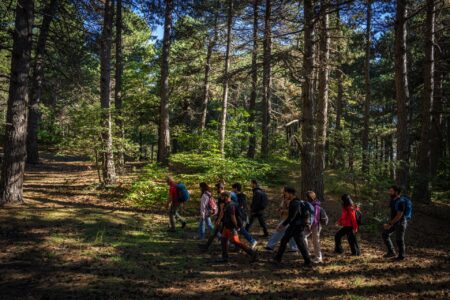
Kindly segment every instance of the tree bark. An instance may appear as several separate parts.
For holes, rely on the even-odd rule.
[[[47,7],[44,10],[44,14],[36,47],[35,61],[34,66],[32,84],[32,88],[30,92],[27,135],[27,163],[35,164],[39,163],[38,142],[38,132],[40,117],[39,105],[41,100],[42,87],[44,72],[46,45],[48,35],[51,22],[56,12],[58,2],[55,0],[51,0]]]
[[[167,164],[170,150],[170,138],[169,115],[169,60],[171,41],[171,35],[173,4],[173,0],[166,0],[164,30],[161,60],[160,104],[160,120],[159,125],[158,146],[157,161],[163,164]]]
[[[341,53],[342,49],[340,41],[338,41],[337,48],[337,53],[338,67],[336,75],[337,85],[336,110],[336,120],[335,143],[335,151],[336,151],[334,163],[334,167],[338,168],[344,165],[343,145],[342,140],[342,129],[341,122],[343,111],[344,105],[343,94],[344,96],[343,81],[342,58]],[[341,2],[337,1],[336,14],[336,28],[338,32],[338,36],[342,35],[340,16],[340,3]]]
[[[253,0],[253,37],[252,60],[251,72],[252,78],[252,88],[250,97],[249,108],[249,129],[248,127],[249,135],[249,143],[247,155],[248,158],[254,158],[256,151],[256,137],[255,133],[256,107],[257,89],[258,73],[257,61],[258,43],[258,12],[259,0]]]
[[[442,58],[443,45],[437,48],[435,55],[436,66],[434,82],[434,97],[431,114],[431,133],[430,156],[430,173],[432,177],[436,176],[440,162],[444,154],[445,145],[444,140],[445,125],[443,115],[443,102],[444,96],[443,91],[444,69],[441,65],[445,65]]]
[[[203,81],[203,100],[202,102],[203,106],[202,115],[200,119],[200,131],[203,132],[206,127],[206,118],[208,114],[209,90],[209,79],[211,71],[211,61],[213,50],[217,43],[217,40],[219,36],[218,23],[218,11],[216,11],[214,18],[214,28],[213,35],[210,39],[208,43],[208,49],[206,50],[205,73],[205,77]]]
[[[370,62],[371,34],[371,29],[372,7],[372,0],[367,0],[367,8],[366,31],[365,62],[364,66],[365,88],[364,116],[364,120],[362,140],[362,170],[365,175],[369,170],[369,136],[370,116],[371,94],[370,69]]]
[[[28,86],[29,82],[30,60],[32,41],[32,30],[34,15],[34,0],[18,0],[15,12],[15,28],[13,34],[13,45],[11,61],[10,78],[5,131],[5,136],[4,155],[1,169],[0,190],[0,204],[14,202],[23,203],[23,182],[26,157],[27,115],[27,109],[29,94]]]
[[[266,0],[265,9],[265,23],[264,36],[263,47],[264,51],[263,56],[263,107],[262,130],[261,157],[266,160],[269,156],[269,136],[270,122],[271,100],[271,80],[272,82],[271,73],[271,46],[272,48],[271,33],[272,29],[271,18],[272,5],[271,0]]]
[[[123,118],[122,111],[122,86],[123,64],[122,30],[123,26],[122,13],[122,0],[117,0],[116,7],[116,38],[115,42],[116,50],[115,75],[115,88],[114,93],[115,103],[116,123],[118,134],[120,138],[118,156],[118,169],[119,173],[123,173],[124,169],[125,161],[124,149],[123,145],[125,137]]]
[[[395,79],[396,91],[397,113],[398,120],[397,125],[397,159],[399,163],[396,174],[396,180],[397,184],[407,191],[409,186],[409,155],[408,120],[409,94],[407,68],[406,37],[407,37],[406,20],[407,10],[406,6],[407,0],[397,0],[397,13],[395,25]]]
[[[323,182],[325,166],[325,150],[327,138],[328,114],[328,95],[329,67],[328,69],[330,39],[329,34],[329,25],[328,2],[329,1],[323,0],[321,2],[321,19],[319,57],[319,63],[320,65],[319,74],[317,110],[317,118],[316,122],[317,126],[315,144],[315,167],[316,177],[314,190],[319,198],[319,199],[324,200],[324,182]]]
[[[102,167],[104,184],[114,184],[116,180],[116,174],[115,170],[113,149],[112,128],[112,119],[110,106],[111,88],[110,90],[111,80],[111,58],[112,36],[113,14],[113,10],[114,8],[112,0],[105,0],[103,27],[101,37],[100,64],[101,62],[100,71],[101,75],[100,90],[102,115],[101,119],[102,125],[102,130],[103,154]]]
[[[226,48],[225,61],[224,72],[223,95],[222,112],[221,116],[220,133],[220,152],[222,156],[225,156],[225,139],[226,129],[227,109],[228,105],[229,83],[229,77],[230,59],[231,39],[231,35],[233,15],[233,0],[229,0],[228,3],[227,29]]]
[[[421,132],[417,163],[417,171],[418,175],[413,195],[414,200],[420,202],[427,203],[431,203],[430,178],[430,139],[431,117],[431,111],[434,93],[434,47],[435,7],[434,0],[427,0],[426,5],[425,38],[425,56],[424,79],[424,85],[422,102],[421,107]]]
[[[303,58],[304,78],[304,82],[302,90],[302,99],[301,108],[302,106],[301,131],[302,138],[301,145],[301,197],[306,200],[306,192],[313,189],[316,176],[317,175],[314,168],[314,115],[313,111],[314,99],[314,80],[313,76],[314,60],[313,46],[314,34],[314,12],[311,0],[304,0],[304,17],[305,21],[304,30],[304,53]]]

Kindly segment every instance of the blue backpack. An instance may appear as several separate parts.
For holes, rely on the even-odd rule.
[[[181,203],[186,202],[190,199],[190,195],[184,183],[178,183],[176,186],[176,188],[178,193],[178,197],[177,201]]]
[[[312,225],[314,220],[314,216],[315,212],[314,207],[312,204],[307,201],[300,200],[300,206],[301,212],[300,212],[303,216],[307,211],[309,214],[309,224]]]
[[[406,195],[402,195],[400,198],[400,200],[396,202],[395,207],[396,210],[398,210],[398,206],[401,204],[404,204],[405,206],[405,210],[404,215],[406,220],[411,220],[412,218],[413,207],[411,199]]]

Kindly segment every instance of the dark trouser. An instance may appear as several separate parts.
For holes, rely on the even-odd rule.
[[[348,241],[350,245],[352,255],[360,255],[360,250],[356,235],[353,231],[353,227],[342,227],[335,235],[335,252],[339,253],[343,253],[343,249],[341,243],[342,238],[345,234],[347,237]]]
[[[181,207],[180,205],[174,205],[172,204],[170,208],[169,215],[170,225],[172,229],[175,229],[175,225],[177,221],[183,223],[181,224],[185,223],[185,220],[178,212]]]
[[[205,249],[209,249],[209,248],[214,240],[214,238],[218,237],[218,235],[222,230],[222,224],[217,225],[219,226],[215,226],[214,230],[210,235],[205,246]]]
[[[389,255],[395,253],[394,246],[390,238],[391,234],[395,232],[396,237],[396,241],[398,249],[398,256],[401,257],[405,257],[405,243],[404,239],[407,225],[407,221],[406,220],[402,220],[398,222],[388,230],[384,230],[382,234],[382,237],[387,247]]]
[[[297,246],[301,253],[306,264],[312,263],[305,243],[304,234],[304,226],[298,225],[290,226],[287,228],[284,234],[283,238],[281,240],[279,248],[277,253],[275,257],[276,260],[281,260],[282,257],[286,249],[286,245],[292,237],[296,242]]]
[[[264,212],[262,211],[258,212],[253,212],[251,213],[249,222],[246,227],[246,230],[249,231],[255,220],[256,219],[258,219],[259,223],[262,228],[264,232],[264,235],[267,236],[269,235],[267,228],[267,226],[265,220]]]
[[[227,228],[224,228],[222,232],[221,240],[222,250],[222,255],[223,259],[227,260],[228,258],[228,241],[231,241],[235,246],[244,251],[249,255],[252,256],[254,253],[250,248],[241,242],[237,233],[237,232]]]

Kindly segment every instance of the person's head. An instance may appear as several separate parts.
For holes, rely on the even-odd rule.
[[[202,194],[209,191],[210,189],[207,183],[203,182],[202,181],[199,185],[200,189]]]
[[[401,188],[400,187],[396,185],[391,185],[393,186],[390,186],[388,190],[388,195],[392,198],[390,199],[394,199],[400,196],[401,192]]]
[[[222,182],[218,182],[216,185],[216,189],[218,193],[221,193],[225,191],[225,186]]]
[[[306,194],[308,202],[314,202],[312,201],[316,200],[317,197],[315,192],[313,191],[307,191]]]
[[[345,194],[344,193],[341,197],[342,205],[343,207],[347,207],[355,205],[353,203],[353,201],[350,196],[351,195]]]
[[[283,190],[283,195],[286,200],[293,200],[296,196],[296,190],[294,188],[287,186],[285,186]]]
[[[259,186],[258,183],[256,179],[252,179],[251,182],[251,183],[252,188],[257,188]]]
[[[239,183],[234,183],[233,185],[232,183],[232,188],[235,193],[238,193],[242,191],[242,185]]]
[[[220,195],[223,201],[226,202],[230,202],[231,200],[231,196],[230,192],[222,192]]]
[[[174,181],[172,177],[170,176],[166,176],[165,180],[166,178],[166,183],[169,185],[173,183],[174,183]]]

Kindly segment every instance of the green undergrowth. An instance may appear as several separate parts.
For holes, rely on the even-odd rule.
[[[284,159],[279,158],[268,161],[253,160],[245,158],[222,158],[219,154],[211,153],[177,153],[170,156],[169,168],[156,164],[151,164],[146,166],[140,178],[133,183],[130,191],[127,195],[125,200],[128,204],[139,207],[154,207],[158,205],[162,205],[165,201],[167,196],[167,187],[164,179],[167,174],[171,174],[176,181],[185,183],[194,198],[198,197],[198,184],[201,182],[206,182],[212,186],[219,181],[224,181],[229,188],[233,182],[240,182],[248,189],[251,179],[254,178],[262,182],[273,184],[279,182],[281,178],[287,178],[291,168],[297,166],[294,162]]]

